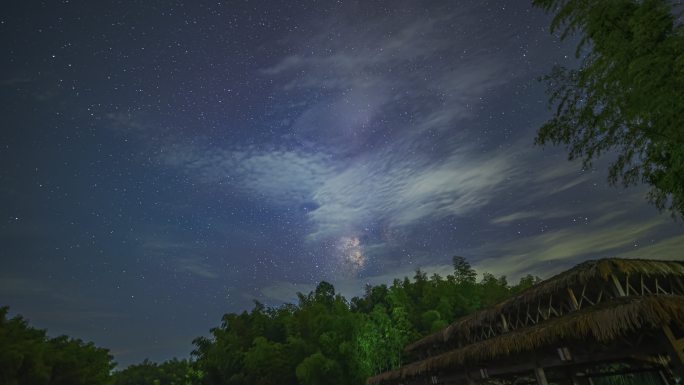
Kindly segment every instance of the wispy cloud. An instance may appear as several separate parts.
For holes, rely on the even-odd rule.
[[[6,86],[10,87],[18,85],[20,85],[28,83],[35,82],[35,79],[28,77],[10,77],[12,78],[8,78],[0,80],[0,86]]]
[[[169,266],[173,271],[189,273],[202,278],[215,279],[220,276],[211,266],[201,254],[202,251],[197,246],[190,243],[174,241],[163,237],[155,236],[147,236],[140,246],[144,256],[150,258],[157,259],[156,263],[162,266]]]
[[[52,288],[44,282],[44,280],[35,279],[19,277],[3,276],[0,279],[0,292],[6,295],[22,293],[32,293],[45,294],[50,292]]]
[[[205,278],[214,279],[218,278],[219,274],[207,264],[203,262],[197,258],[177,258],[175,262],[178,270],[184,272],[188,272],[197,276]]]
[[[386,152],[363,160],[329,179],[315,193],[314,198],[319,207],[309,214],[317,229],[311,236],[315,238],[333,236],[373,221],[380,221],[391,227],[408,226],[427,220],[437,220],[445,216],[465,214],[486,204],[513,172],[506,154],[487,159],[474,158],[472,154],[456,153],[445,159],[437,161],[416,158],[406,159],[402,155]]]
[[[232,149],[204,148],[175,144],[159,157],[163,163],[195,177],[218,188],[224,187],[256,197],[267,199],[272,202],[282,202],[286,204],[311,201],[311,195],[335,169],[325,154],[281,149],[264,149],[248,146]]]
[[[494,156],[476,156],[471,149],[463,146],[443,159],[432,159],[429,155],[414,154],[410,157],[388,148],[347,161],[334,163],[325,154],[291,150],[261,150],[253,147],[233,150],[213,149],[200,149],[187,146],[179,146],[172,151],[164,151],[163,162],[218,188],[228,188],[259,199],[265,204],[289,206],[295,204],[310,203],[315,207],[308,215],[312,229],[310,240],[318,240],[337,237],[366,226],[371,222],[380,222],[389,227],[410,226],[425,220],[433,220],[452,215],[463,215],[488,203],[517,173],[510,153],[501,151]]]
[[[363,148],[367,141],[372,139],[378,122],[394,125],[393,130],[383,130],[394,138],[418,135],[428,130],[442,130],[454,127],[456,122],[474,115],[475,107],[486,93],[511,80],[511,71],[505,67],[504,51],[481,50],[481,44],[468,40],[464,32],[482,29],[465,11],[461,13],[414,19],[399,24],[395,18],[377,18],[371,23],[336,23],[334,36],[330,36],[325,29],[298,43],[287,41],[282,44],[302,47],[292,54],[261,70],[263,74],[270,76],[288,93],[302,92],[306,107],[292,122],[291,131],[300,142],[328,146],[328,150],[345,153]],[[311,103],[310,92],[323,95]],[[453,57],[451,61],[439,60],[444,57]],[[451,31],[448,37],[444,34],[445,29]],[[484,40],[489,34],[482,33]]]
[[[546,219],[559,217],[566,216],[572,213],[568,211],[562,211],[546,212],[539,210],[533,210],[531,211],[519,211],[509,214],[496,217],[491,220],[491,224],[506,224],[522,220],[533,219]]]
[[[621,216],[610,212],[587,223],[581,223],[536,235],[498,242],[482,247],[477,253],[492,256],[478,262],[478,265],[487,270],[516,276],[525,273],[530,273],[546,276],[586,259],[594,259],[612,257],[638,257],[656,259],[670,259],[681,258],[680,250],[684,249],[684,237],[670,233],[674,230],[668,218],[658,217],[645,221],[633,221],[626,217],[624,211]],[[654,237],[665,238],[654,245],[648,245]]]
[[[649,240],[642,240],[640,243],[638,248],[634,248],[622,255],[637,258],[643,258],[669,260],[680,260],[684,259],[684,253],[681,251],[684,250],[684,235],[676,235],[671,237],[654,243],[650,243]]]

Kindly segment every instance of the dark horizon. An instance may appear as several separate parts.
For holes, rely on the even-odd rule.
[[[465,256],[478,271],[508,276],[511,283],[527,273],[546,278],[583,260],[617,256],[656,259],[680,259],[684,243],[682,225],[645,201],[646,187],[608,187],[604,161],[586,171],[560,147],[534,146],[535,133],[550,116],[544,84],[537,80],[555,65],[576,66],[574,43],[549,32],[550,17],[528,3],[512,4],[504,1],[416,2],[322,2],[310,7],[292,2],[225,3],[215,2],[64,2],[12,3],[0,18],[2,45],[0,92],[4,108],[4,128],[0,132],[1,262],[0,303],[53,336],[64,334],[110,348],[121,368],[148,358],[157,361],[189,355],[194,337],[207,335],[224,313],[248,310],[255,299],[270,306],[296,301],[296,292],[309,292],[321,281],[329,281],[347,298],[362,294],[365,285],[387,283],[420,270],[446,275],[453,255]]]

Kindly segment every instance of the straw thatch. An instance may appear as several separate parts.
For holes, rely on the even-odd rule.
[[[675,276],[684,277],[684,261],[667,261],[636,259],[626,259],[612,258],[587,261],[542,282],[498,304],[458,319],[446,328],[423,338],[407,346],[405,351],[411,351],[443,343],[458,335],[469,335],[473,329],[483,324],[495,321],[504,311],[521,305],[535,302],[542,297],[552,294],[573,286],[583,285],[591,281],[597,280],[608,281],[611,275],[624,275],[643,274],[649,276]]]
[[[449,368],[456,369],[468,364],[480,364],[504,356],[509,356],[517,353],[530,352],[540,348],[575,341],[591,341],[606,343],[639,330],[654,329],[673,324],[684,327],[684,296],[666,296],[622,297],[574,312],[558,318],[550,319],[539,324],[495,337],[438,355],[368,379],[368,384],[377,384],[383,381],[405,378]]]

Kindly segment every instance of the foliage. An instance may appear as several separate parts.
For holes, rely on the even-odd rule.
[[[187,360],[174,359],[158,364],[145,359],[141,364],[132,365],[123,370],[113,374],[113,385],[193,385],[198,384],[202,374],[198,370],[194,369],[193,364]]]
[[[684,217],[684,102],[684,25],[677,19],[675,2],[668,0],[588,0],[534,0],[534,5],[556,13],[552,23],[552,31],[562,29],[562,38],[576,34],[580,37],[577,54],[582,60],[579,69],[556,68],[546,77],[549,87],[551,104],[556,106],[555,116],[540,128],[536,140],[537,144],[565,144],[569,150],[569,159],[582,158],[586,167],[606,152],[617,152],[617,158],[609,165],[609,181],[613,184],[620,182],[626,186],[642,182],[651,186],[648,198],[658,209],[667,210],[674,216]]]
[[[15,385],[89,385],[108,384],[110,380],[110,373],[114,366],[112,357],[106,349],[99,348],[90,343],[62,336],[51,339],[47,337],[46,332],[29,326],[27,321],[19,316],[7,318],[8,308],[3,306],[0,310],[0,375],[0,384]]]
[[[398,367],[401,363],[401,356],[402,350],[411,339],[412,331],[405,309],[401,307],[395,307],[390,315],[383,305],[377,304],[371,313],[364,316],[362,325],[355,339],[356,356],[362,374],[368,376],[389,369]]]

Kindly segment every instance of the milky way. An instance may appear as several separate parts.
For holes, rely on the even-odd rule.
[[[348,274],[355,275],[365,267],[366,263],[366,259],[361,241],[358,237],[343,237],[338,241],[337,248],[339,255],[341,267]]]

